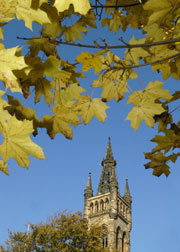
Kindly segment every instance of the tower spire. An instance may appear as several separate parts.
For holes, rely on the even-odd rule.
[[[91,172],[89,172],[88,179],[86,187],[84,191],[84,196],[85,198],[89,198],[93,196],[93,192],[91,178]]]
[[[123,198],[129,203],[133,202],[132,201],[132,198],[130,192],[128,182],[128,178],[126,178],[126,182],[125,189],[124,197]]]
[[[111,140],[109,136],[108,141],[108,143],[106,151],[104,160],[114,160],[111,146]]]
[[[103,194],[111,191],[112,186],[118,187],[117,188],[119,194],[119,191],[117,179],[115,167],[116,166],[116,162],[114,159],[111,146],[110,137],[109,137],[106,151],[105,156],[102,162],[102,169],[101,176],[98,188],[98,190],[97,194]]]

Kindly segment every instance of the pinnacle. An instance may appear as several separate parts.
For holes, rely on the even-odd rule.
[[[89,174],[86,188],[91,189],[92,189],[91,176],[91,172],[89,172]]]
[[[131,202],[131,197],[128,183],[128,179],[126,176],[126,183],[125,190],[124,197],[126,201]]]

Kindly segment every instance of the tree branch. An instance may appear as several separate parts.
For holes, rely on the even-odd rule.
[[[102,5],[100,2],[100,5],[91,5],[91,8],[95,8],[95,9],[99,8],[103,9],[103,8],[107,9],[105,8],[113,8],[117,9],[118,8],[122,8],[131,7],[144,4],[144,3],[148,1],[146,0],[145,0],[141,2],[139,1],[135,3],[130,4],[118,5]]]
[[[175,54],[171,56],[164,58],[160,60],[154,61],[147,63],[137,65],[133,65],[118,67],[112,67],[105,72],[106,73],[114,69],[119,70],[130,69],[137,68],[141,67],[155,64],[160,63],[161,63],[170,59],[177,58],[175,57],[180,57],[180,53],[176,53],[178,54]]]
[[[136,44],[130,44],[126,43],[125,45],[119,45],[111,46],[105,45],[103,46],[98,44],[98,46],[96,45],[85,44],[77,43],[79,44],[75,43],[64,42],[60,40],[53,40],[49,39],[50,42],[55,43],[58,45],[60,44],[65,45],[79,47],[89,48],[102,49],[125,49],[129,48],[129,49],[133,48],[146,47],[157,46],[162,45],[171,44],[175,43],[180,42],[180,39],[169,40],[163,41],[159,41],[150,43]],[[18,39],[27,40],[40,39],[38,38],[26,38],[17,36],[16,38]]]

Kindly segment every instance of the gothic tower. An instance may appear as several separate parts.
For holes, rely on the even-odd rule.
[[[97,195],[93,196],[93,193],[91,179],[91,173],[89,173],[88,181],[86,188],[84,192],[84,217],[88,218],[89,224],[91,225],[96,224],[103,225],[105,232],[102,241],[104,247],[108,247],[112,250],[116,250],[118,252],[130,252],[130,242],[131,220],[131,204],[132,200],[128,184],[128,180],[126,178],[125,192],[123,198],[120,194],[116,173],[116,161],[114,160],[111,146],[110,137],[109,139],[105,156],[102,162],[102,170],[98,188]]]

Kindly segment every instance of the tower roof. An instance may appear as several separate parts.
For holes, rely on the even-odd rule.
[[[112,151],[110,137],[109,137],[106,151],[105,156],[102,162],[102,170],[97,194],[103,194],[111,191],[112,186],[115,186],[117,189],[119,194],[119,191],[117,179],[115,165],[116,167],[116,162],[114,159]]]

